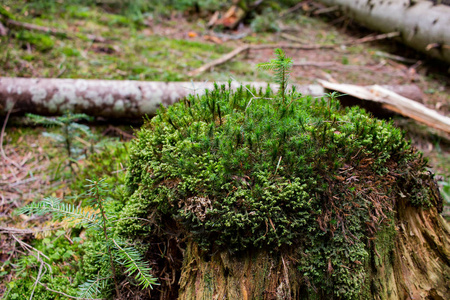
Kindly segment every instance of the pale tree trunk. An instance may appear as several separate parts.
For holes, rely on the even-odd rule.
[[[206,89],[212,90],[215,84],[211,82],[153,82],[137,81],[66,79],[24,78],[12,78],[2,77],[0,81],[0,115],[5,115],[14,105],[13,114],[33,113],[43,115],[59,115],[69,111],[75,113],[83,113],[93,116],[120,119],[140,119],[145,115],[154,115],[160,105],[168,106],[191,94],[203,94]],[[305,85],[298,88],[299,92],[316,96],[322,96],[325,90],[319,85]],[[243,82],[244,85],[250,84],[258,90],[261,88],[265,89],[268,84],[263,82]],[[241,85],[237,82],[231,82],[233,89]],[[229,84],[226,82],[219,82],[218,85]],[[277,90],[275,85],[272,90]]]
[[[141,121],[143,115],[154,115],[160,105],[168,106],[191,94],[203,94],[206,89],[212,90],[215,83],[207,82],[159,82],[104,80],[26,78],[12,78],[2,77],[0,81],[0,116],[5,115],[12,109],[12,115],[18,115],[26,113],[31,113],[43,115],[60,115],[68,111],[75,113],[84,113],[92,116],[116,119]],[[385,87],[406,97],[420,101],[423,95],[418,87],[413,85],[385,86]],[[302,85],[297,87],[297,91],[305,95],[318,96],[323,96],[325,91],[321,85]],[[249,84],[258,90],[267,88],[267,83],[261,82],[244,82],[245,85]],[[231,87],[236,88],[241,84],[234,81]],[[277,92],[277,85],[271,85],[273,90]],[[227,84],[226,82],[219,82],[218,85]]]
[[[397,31],[401,32],[400,40],[407,45],[415,49],[434,57],[445,61],[450,62],[450,6],[441,4],[435,5],[440,1],[434,1],[418,0],[414,1],[408,0],[396,0],[392,1],[382,0],[318,0],[329,6],[339,6],[343,12],[363,25],[371,29],[384,32],[388,32]]]
[[[424,299],[439,300],[450,299],[450,227],[436,209],[424,210],[407,205],[405,199],[399,199],[396,209],[394,238],[381,230],[372,244],[368,261],[364,262],[367,275],[361,295],[360,300],[375,299]],[[239,299],[330,299],[328,295],[308,289],[310,283],[302,277],[296,266],[296,261],[300,260],[302,255],[296,255],[296,248],[275,254],[267,250],[255,250],[232,256],[225,250],[214,253],[211,257],[201,252],[196,244],[192,241],[187,244],[184,254],[178,299],[184,300]]]

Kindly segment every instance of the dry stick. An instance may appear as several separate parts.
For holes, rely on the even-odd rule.
[[[377,35],[375,36],[369,36],[351,41],[342,44],[316,45],[282,44],[273,44],[251,45],[242,46],[209,63],[206,64],[199,68],[192,71],[188,73],[188,76],[194,77],[199,75],[214,67],[222,64],[230,60],[239,54],[245,51],[254,50],[258,50],[278,48],[290,49],[305,50],[331,49],[339,46],[346,45],[359,44],[379,40],[395,37],[401,34],[398,32],[392,32],[390,33]]]
[[[37,284],[40,283],[39,279],[43,276],[42,271],[45,265],[44,266],[44,261],[41,260],[41,263],[39,269],[38,274],[33,285],[33,289],[30,295],[30,296],[29,300],[32,300]],[[38,256],[38,262],[40,259],[38,254]],[[45,269],[44,273],[44,275],[46,271]]]
[[[37,249],[26,243],[17,238],[14,234],[11,234],[11,235],[15,241],[16,240],[21,246],[21,247],[30,252],[33,250],[40,255],[44,257],[49,260],[50,260],[45,254]]]
[[[264,45],[250,45],[242,46],[215,60],[211,62],[204,65],[203,66],[188,73],[188,76],[193,76],[191,77],[197,76],[216,66],[220,65],[230,60],[242,52],[250,50],[258,50],[278,48],[290,49],[309,50],[329,48],[332,48],[336,46],[324,45],[298,45],[290,44],[286,45],[280,44],[266,44]]]
[[[375,55],[379,57],[386,58],[396,61],[415,64],[419,62],[421,62],[420,61],[403,57],[401,56],[391,54],[382,52],[381,51],[377,51],[376,53],[375,51]]]
[[[279,16],[282,17],[290,13],[294,12],[299,9],[303,7],[302,6],[305,4],[305,1],[302,1],[298,3],[294,6],[280,13]],[[307,0],[306,2],[308,2]]]
[[[316,15],[328,13],[335,11],[339,9],[339,6],[330,6],[332,7],[328,7],[316,10],[313,14]]]
[[[2,156],[5,161],[8,161],[16,167],[16,168],[21,169],[20,165],[19,165],[14,161],[6,156],[6,155],[3,148],[3,142],[4,134],[6,126],[7,123],[12,110],[15,104],[15,102],[14,102],[11,107],[8,111],[0,134],[0,149]]]
[[[336,62],[327,61],[323,62],[311,61],[307,61],[305,62],[301,62],[295,63],[294,62],[293,67],[307,67],[326,68],[338,70],[358,70],[362,69],[375,71],[379,69],[380,69],[380,65],[373,66],[361,65],[348,65],[340,64]]]
[[[383,34],[375,35],[371,35],[345,43],[345,45],[358,44],[374,41],[380,40],[397,37],[400,36],[401,33],[397,31],[393,32]]]
[[[60,228],[62,228],[62,226],[57,226],[59,227],[51,228],[43,228],[33,229],[22,229],[11,227],[0,227],[0,232],[11,234],[34,234],[40,232],[50,231],[54,231]]]
[[[62,36],[66,38],[70,39],[73,37],[71,34],[61,31],[58,30],[54,28],[46,27],[28,23],[24,23],[9,19],[8,21],[7,19],[7,24],[29,30],[33,30],[48,33],[57,36]],[[100,36],[89,34],[84,35],[89,39],[96,42],[100,42],[101,43],[106,42],[106,39]]]

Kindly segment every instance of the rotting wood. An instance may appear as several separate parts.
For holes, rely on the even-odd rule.
[[[428,108],[422,104],[402,96],[383,87],[378,85],[368,86],[366,87],[348,84],[342,84],[327,82],[329,81],[319,80],[320,84],[327,89],[336,91],[356,97],[363,100],[368,100],[381,103],[383,107],[397,113],[415,120],[428,126],[442,131],[450,134],[450,118],[440,114],[433,110]]]
[[[373,35],[339,44],[326,44],[322,45],[318,44],[309,45],[295,44],[273,44],[251,45],[247,45],[239,47],[217,59],[189,72],[187,75],[191,77],[195,77],[202,74],[207,71],[217,66],[225,63],[233,58],[239,54],[246,51],[255,50],[259,50],[279,48],[285,49],[308,50],[331,49],[338,47],[365,43],[373,41],[392,38],[398,36],[400,32],[389,32],[391,33],[377,35],[373,36]]]
[[[26,113],[31,113],[45,115],[60,115],[68,111],[75,113],[85,113],[92,116],[115,119],[140,121],[143,115],[154,115],[161,104],[167,106],[191,94],[203,94],[206,88],[210,90],[214,88],[214,82],[156,82],[134,81],[102,80],[62,79],[49,79],[9,78],[0,78],[0,115],[6,115],[15,102],[11,115],[20,115]],[[420,101],[422,97],[420,89],[413,85],[403,86],[385,86],[389,89],[406,96]],[[296,90],[305,95],[320,97],[324,95],[324,88],[320,85],[296,85]],[[268,84],[264,82],[246,82],[242,84],[253,86],[257,89],[266,88]],[[240,83],[232,81],[232,88],[238,87]],[[272,90],[277,91],[277,85],[271,85]],[[229,83],[223,82],[217,82],[218,86]]]

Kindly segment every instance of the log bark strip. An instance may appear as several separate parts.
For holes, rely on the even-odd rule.
[[[405,44],[415,49],[434,57],[450,63],[450,7],[445,5],[437,5],[432,1],[420,0],[416,1],[404,0],[389,1],[379,0],[321,0],[319,1],[329,6],[339,6],[341,10],[361,24],[371,29],[383,32],[397,31],[401,32],[400,40]]]

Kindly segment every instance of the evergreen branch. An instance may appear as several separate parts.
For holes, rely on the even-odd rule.
[[[70,129],[74,129],[82,132],[87,136],[92,136],[92,133],[89,127],[85,125],[77,123],[72,123],[69,125]]]
[[[33,203],[18,210],[17,209],[17,213],[22,214],[30,214],[43,215],[48,213],[52,213],[55,217],[61,217],[65,218],[69,222],[81,223],[90,226],[88,227],[98,225],[98,217],[96,213],[92,210],[87,208],[82,208],[69,204],[61,203],[61,200],[55,197],[47,197],[42,201],[37,203]]]
[[[286,55],[282,49],[278,48],[275,49],[276,59],[273,59],[269,62],[260,63],[256,66],[261,69],[274,71],[274,81],[279,84],[279,92],[284,104],[285,100],[285,95],[290,74],[290,70],[293,64],[292,59]]]
[[[42,116],[29,113],[25,115],[30,118],[35,124],[39,124],[49,126],[62,126],[65,124],[56,118],[42,117],[44,116]]]
[[[122,248],[114,238],[112,240],[119,252],[118,252],[120,263],[124,265],[127,269],[125,272],[131,275],[137,272],[135,278],[143,288],[152,287],[152,285],[158,285],[155,278],[150,274],[151,270],[147,263],[145,263],[139,252],[133,247]]]
[[[92,299],[101,293],[101,289],[100,284],[102,281],[110,279],[110,277],[105,277],[107,278],[103,278],[89,279],[78,287],[78,295],[81,299],[82,298]]]

